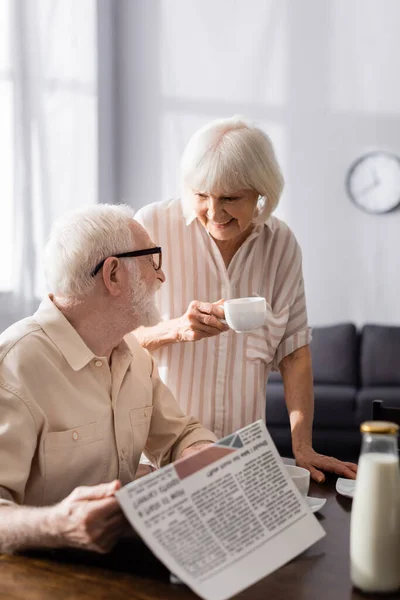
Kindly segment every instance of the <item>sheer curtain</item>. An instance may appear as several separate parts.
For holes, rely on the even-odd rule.
[[[99,163],[98,138],[98,82],[97,71],[98,49],[98,11],[102,3],[90,0],[0,0],[0,240],[2,267],[0,271],[0,328],[32,312],[45,292],[42,264],[43,247],[53,221],[60,214],[79,205],[98,202],[98,167]]]

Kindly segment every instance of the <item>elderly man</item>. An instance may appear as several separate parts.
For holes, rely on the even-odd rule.
[[[0,335],[0,552],[11,552],[33,547],[78,547],[103,552],[110,550],[127,526],[114,494],[118,488],[134,479],[142,451],[154,465],[160,466],[191,453],[214,441],[216,437],[194,419],[183,414],[168,388],[162,383],[152,356],[141,347],[130,332],[140,325],[150,325],[157,319],[153,296],[165,279],[161,266],[161,248],[155,246],[143,227],[133,220],[133,212],[126,206],[97,205],[69,214],[55,225],[46,249],[46,272],[50,293],[33,316],[16,323]]]

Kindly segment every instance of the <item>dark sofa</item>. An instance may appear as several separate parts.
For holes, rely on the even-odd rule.
[[[345,459],[357,460],[359,452],[361,437],[359,431],[360,422],[372,418],[372,400],[381,399],[386,405],[400,407],[400,327],[375,325],[365,325],[359,332],[351,322],[327,327],[314,327],[311,348],[313,363],[315,406],[313,436],[314,448],[319,452]],[[267,398],[266,421],[268,429],[281,454],[287,456],[291,456],[291,443],[289,421],[284,399],[282,378],[279,373],[271,373],[267,386]]]

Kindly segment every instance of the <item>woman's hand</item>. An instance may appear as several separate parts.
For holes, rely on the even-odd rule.
[[[104,553],[109,552],[130,526],[127,521],[114,494],[120,487],[120,481],[114,481],[110,483],[87,487],[78,487],[60,503],[51,508],[50,517],[54,533],[57,539],[57,545],[61,547],[72,547]]]
[[[331,472],[343,477],[350,479],[355,479],[357,472],[357,465],[350,462],[343,462],[335,458],[319,454],[314,451],[312,447],[307,445],[297,449],[294,453],[296,461],[296,465],[303,467],[310,471],[311,478],[317,482],[321,483],[325,481],[325,474],[321,471]]]
[[[138,328],[133,332],[142,347],[152,352],[164,346],[181,342],[191,342],[217,335],[225,331],[229,330],[229,326],[220,320],[224,319],[223,300],[217,302],[213,303],[208,303],[197,301],[192,301],[189,306],[186,312],[180,317],[161,322],[156,325],[149,327],[142,326]]]
[[[177,328],[177,341],[182,342],[191,342],[199,340],[206,337],[211,337],[219,334],[225,331],[229,330],[229,326],[222,322],[221,319],[224,319],[224,311],[222,307],[223,300],[213,303],[209,303],[197,301],[192,301],[183,316],[174,320]]]

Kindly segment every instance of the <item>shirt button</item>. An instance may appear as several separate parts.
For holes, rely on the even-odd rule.
[[[76,441],[79,437],[79,435],[75,430],[72,434],[72,438]]]
[[[95,366],[98,367],[104,366],[103,365],[103,364],[101,360],[96,360],[95,362]]]

